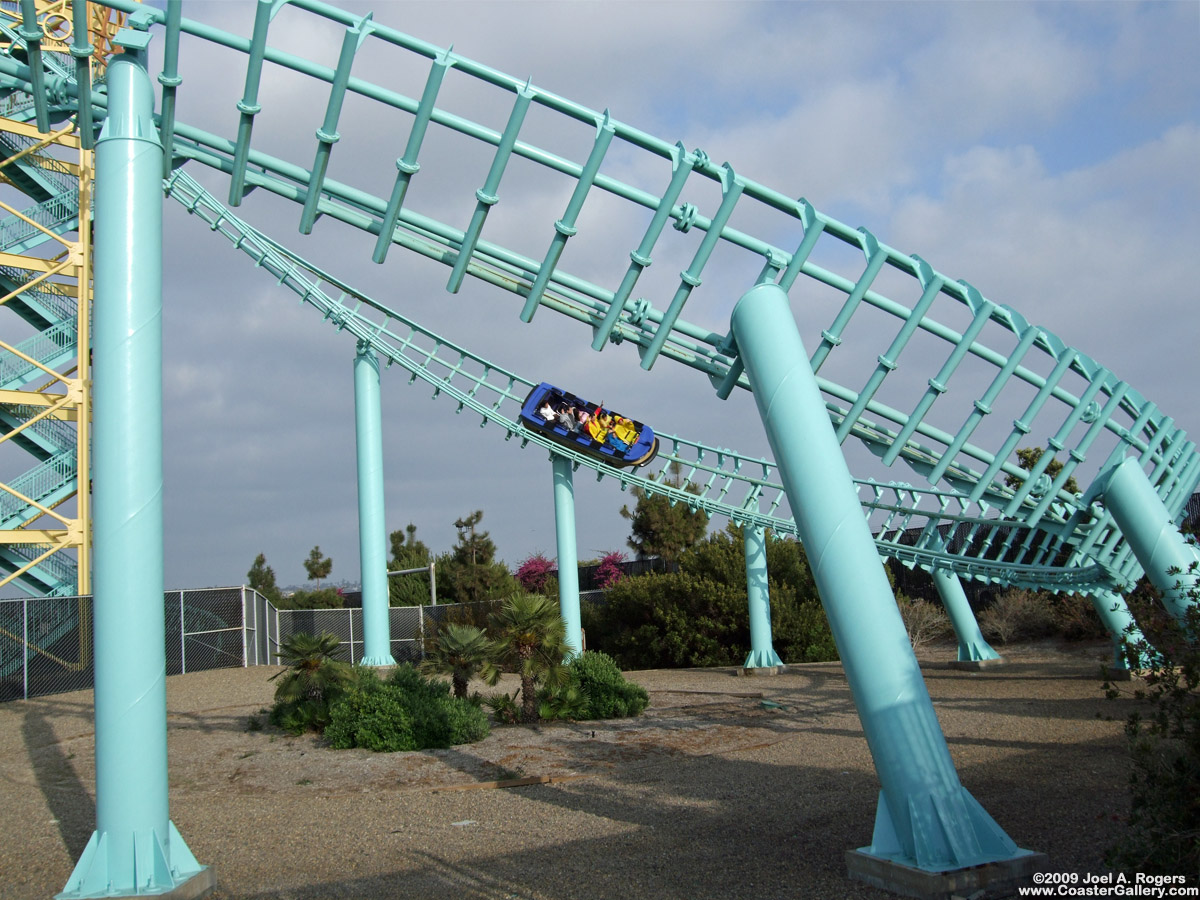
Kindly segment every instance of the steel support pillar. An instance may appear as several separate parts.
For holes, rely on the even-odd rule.
[[[572,460],[552,453],[559,597],[561,615],[566,627],[565,639],[574,657],[583,651],[578,580],[578,568],[573,481],[573,465]]]
[[[1164,606],[1175,619],[1182,619],[1190,605],[1195,603],[1194,595],[1200,581],[1200,553],[1194,545],[1188,544],[1136,458],[1129,457],[1102,475],[1087,493],[1088,500],[1102,495],[1104,504],[1111,514],[1152,583],[1161,591]]]
[[[766,551],[766,534],[764,528],[747,525],[743,528],[751,648],[744,664],[745,669],[782,667],[783,663],[773,648]]]
[[[931,574],[944,607],[950,619],[958,641],[957,662],[969,664],[994,664],[1002,661],[1000,656],[990,646],[982,634],[959,579],[953,572],[941,569],[933,569]]]
[[[1126,646],[1145,640],[1132,616],[1123,597],[1115,592],[1107,591],[1098,591],[1088,596],[1093,606],[1109,634],[1113,643],[1114,655],[1113,670],[1129,670]]]
[[[144,63],[148,34],[122,31],[115,40],[126,52],[113,58],[108,69],[108,114],[96,147],[93,366],[94,623],[96,827],[59,898],[163,895],[188,885],[201,890],[215,882],[211,870],[199,865],[168,816],[166,669],[164,640],[162,414],[162,150],[153,121],[154,92]]]
[[[839,444],[783,289],[772,283],[756,285],[739,300],[732,314],[732,333],[746,370],[830,624],[882,787],[871,845],[857,851],[858,856],[898,868],[944,873],[995,862],[1036,857],[1018,847],[960,783]]]
[[[383,470],[381,394],[378,357],[370,346],[360,340],[357,346],[354,368],[360,567],[362,591],[363,637],[364,644],[362,664],[368,666],[392,666],[396,663],[391,653],[389,599],[387,579],[387,542],[385,518],[385,494]]]

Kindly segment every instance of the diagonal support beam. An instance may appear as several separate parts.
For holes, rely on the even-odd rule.
[[[960,783],[869,529],[862,516],[854,485],[783,290],[774,284],[762,284],[743,295],[732,313],[732,329],[810,562],[882,786],[872,844],[859,852],[896,864],[942,872],[1032,856],[1018,847]]]

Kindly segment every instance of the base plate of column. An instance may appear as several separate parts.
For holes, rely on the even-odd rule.
[[[750,666],[734,669],[735,675],[739,677],[746,676],[774,676],[786,671],[786,666],[780,665],[776,666]]]
[[[1007,661],[1001,657],[975,660],[958,660],[952,661],[947,664],[949,668],[958,670],[977,671],[987,668],[1001,667],[1007,664]]]
[[[1045,853],[1027,852],[1012,858],[946,871],[928,871],[858,850],[852,850],[845,853],[849,878],[901,895],[929,900],[949,900],[953,897],[998,897],[1010,895],[1017,886],[1031,883],[1034,873],[1046,870],[1050,862]]]

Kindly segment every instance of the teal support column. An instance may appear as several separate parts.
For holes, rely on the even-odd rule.
[[[1152,583],[1161,591],[1164,606],[1175,619],[1182,619],[1189,606],[1195,603],[1195,592],[1200,581],[1200,556],[1195,546],[1188,544],[1136,458],[1129,457],[1100,477],[1088,492],[1088,500],[1102,494],[1104,504],[1111,514]]]
[[[116,41],[126,52],[113,57],[107,70],[109,112],[96,146],[93,365],[93,540],[96,827],[60,896],[64,898],[158,895],[191,881],[212,881],[212,871],[199,865],[168,817],[166,670],[164,627],[162,465],[162,150],[153,121],[153,90],[144,64],[148,34],[121,31]]]
[[[387,580],[387,541],[385,519],[385,495],[383,469],[381,396],[378,357],[369,345],[359,341],[354,364],[355,407],[358,489],[359,540],[364,642],[362,664],[368,666],[390,666],[396,663],[391,653],[389,599]]]
[[[573,484],[573,465],[571,460],[552,453],[559,596],[561,615],[566,627],[566,642],[571,649],[571,655],[575,656],[583,652],[578,575],[578,567]]]
[[[766,551],[766,536],[764,528],[747,525],[743,528],[751,648],[743,667],[748,669],[757,668],[780,667],[783,663],[774,650],[772,637]]]
[[[863,512],[784,291],[774,283],[756,285],[739,300],[732,314],[732,333],[750,383],[836,643],[882,787],[871,846],[859,849],[858,857],[937,873],[1034,855],[1017,846],[960,783]]]
[[[1001,658],[987,642],[981,632],[959,579],[954,573],[940,569],[934,569],[931,574],[944,607],[950,619],[958,641],[957,662],[962,663],[975,663],[1000,662]]]
[[[1098,591],[1088,596],[1109,634],[1113,643],[1114,655],[1113,669],[1126,671],[1129,667],[1126,646],[1145,640],[1144,636],[1136,624],[1123,597],[1113,591]],[[1140,669],[1142,661],[1138,660],[1134,664]]]

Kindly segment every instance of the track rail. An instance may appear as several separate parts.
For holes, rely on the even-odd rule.
[[[536,382],[503,368],[442,337],[301,258],[236,216],[184,171],[178,170],[163,182],[166,194],[239,250],[333,326],[374,349],[389,366],[396,365],[410,373],[409,384],[422,380],[436,396],[456,405],[456,412],[479,417],[479,426],[498,425],[507,441],[517,438],[523,448],[531,444],[571,460],[574,466],[620,482],[622,490],[634,487],[742,525],[767,528],[779,535],[796,536],[794,519],[778,513],[787,500],[772,462],[673,435],[659,434],[661,467],[647,476],[634,469],[616,469],[522,427],[516,418],[523,400]],[[1049,584],[1082,589],[1105,577],[1096,566],[1053,566],[1049,561],[1070,551],[1064,538],[998,518],[987,502],[975,506],[976,516],[966,514],[973,508],[961,495],[917,489],[909,485],[881,484],[868,479],[856,481],[866,517],[876,521],[879,551],[908,565],[948,568],[970,578],[1015,585]],[[670,483],[674,472],[682,477],[685,488]]]

